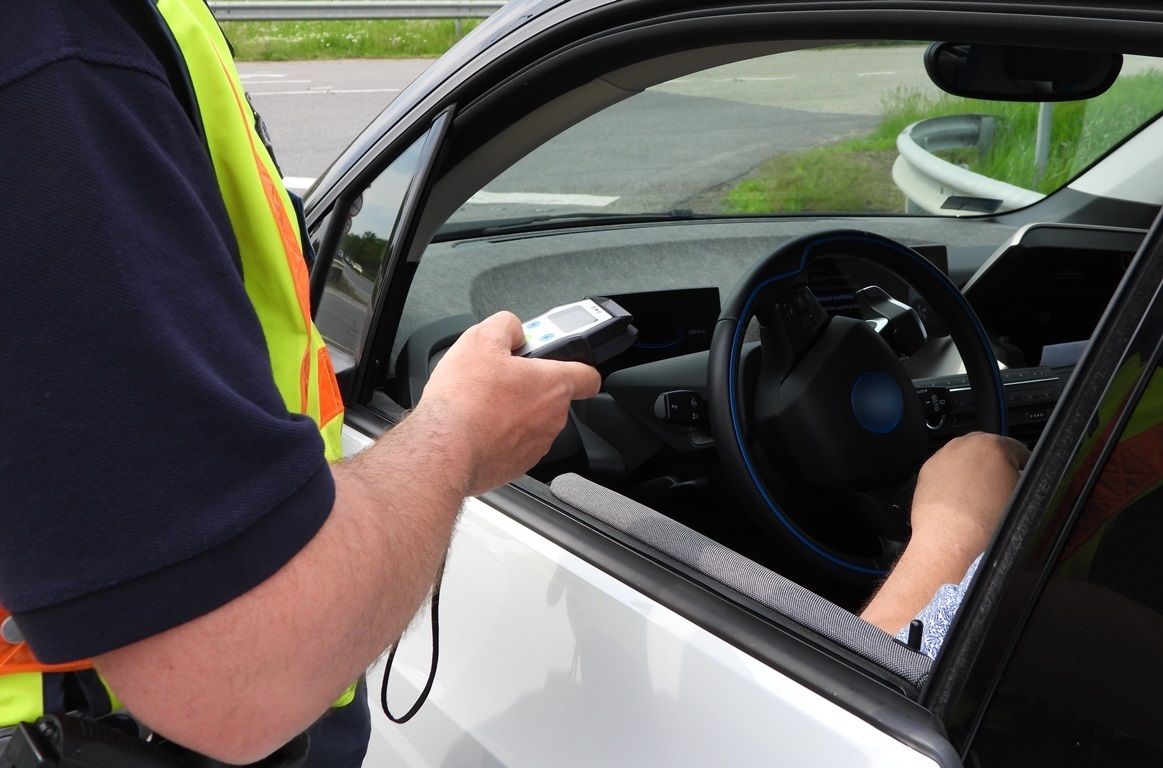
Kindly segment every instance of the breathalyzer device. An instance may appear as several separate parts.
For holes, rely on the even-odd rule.
[[[597,365],[626,350],[633,344],[638,332],[632,323],[633,317],[614,301],[604,297],[588,297],[579,301],[559,306],[523,323],[525,344],[513,353],[519,356],[564,361],[578,361],[593,365]]]

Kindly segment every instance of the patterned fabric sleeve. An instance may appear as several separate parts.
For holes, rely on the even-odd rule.
[[[916,617],[923,623],[923,628],[920,653],[935,659],[968,587],[972,580],[981,559],[980,554],[969,568],[959,584],[945,584],[939,588],[931,601]],[[909,627],[905,626],[896,637],[903,642],[907,642]]]

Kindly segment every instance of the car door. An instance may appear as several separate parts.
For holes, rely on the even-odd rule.
[[[466,501],[439,590],[439,611],[422,615],[400,644],[382,702],[397,715],[427,696],[414,718],[399,726],[377,717],[369,764],[400,762],[417,765],[770,764],[958,765],[971,744],[977,723],[989,697],[960,698],[974,678],[966,672],[987,632],[968,623],[957,630],[962,656],[951,655],[920,703],[920,684],[757,601],[583,510],[537,481],[525,480]],[[460,61],[439,63],[415,96],[406,96],[365,134],[360,153],[322,179],[309,213],[320,255],[313,277],[321,328],[340,360],[353,450],[384,433],[405,414],[408,398],[393,399],[380,387],[400,342],[394,335],[408,284],[434,225],[425,218],[448,215],[429,203],[437,175],[449,172],[465,149],[450,125],[459,120],[488,124],[489,94],[524,87],[531,63],[568,39],[571,22],[596,30],[598,7],[579,4],[568,7],[528,4],[526,20],[490,27]],[[820,5],[810,23],[789,14],[787,23],[849,25],[859,20]],[[457,335],[463,324],[431,328],[433,349]],[[387,195],[380,176],[394,174],[407,183],[402,194]],[[1009,575],[988,583],[1000,593],[1010,587]],[[329,320],[335,302],[355,303]],[[377,668],[369,687],[375,692],[384,674]],[[954,743],[945,736],[945,721],[956,727]],[[542,39],[519,56],[520,43]],[[591,105],[573,104],[580,114]]]
[[[434,652],[440,655],[433,687],[415,718],[400,726],[376,716],[368,765],[402,759],[415,764],[557,765],[715,763],[766,765],[774,753],[802,766],[870,761],[875,765],[927,765],[948,763],[947,749],[908,698],[900,697],[890,718],[882,707],[876,725],[850,710],[852,698],[870,708],[884,685],[844,659],[805,649],[795,632],[781,633],[724,595],[682,584],[673,570],[626,545],[530,480],[466,501],[439,587],[439,613],[423,613],[401,642],[381,701],[384,667],[374,669],[370,686],[376,706],[387,706],[397,715],[410,708],[427,683]],[[394,153],[390,151],[318,221],[311,235],[320,253],[313,278],[318,298],[316,321],[328,341],[346,392],[358,393],[362,376],[370,376],[369,336],[393,293],[386,281],[424,197],[423,184],[451,114],[446,111]],[[350,394],[344,435],[347,452],[356,452],[403,417],[403,408],[374,387],[365,399]],[[829,693],[839,688],[849,691],[847,707]]]
[[[805,643],[803,629],[779,614],[585,514],[535,481],[524,481],[466,501],[439,588],[439,630],[423,613],[398,650],[384,699],[395,714],[408,709],[425,686],[434,653],[439,652],[439,666],[427,700],[413,719],[399,726],[377,717],[369,764],[388,756],[416,765],[480,763],[490,765],[699,764],[767,765],[775,754],[788,764],[952,765],[956,762],[942,736],[915,703],[913,686],[824,637]],[[311,237],[320,254],[313,275],[317,323],[331,346],[346,396],[348,447],[353,451],[392,428],[405,411],[377,386],[393,329],[393,302],[402,301],[398,286],[414,267],[408,256],[420,245],[409,240],[424,214],[428,174],[454,147],[443,142],[448,122],[457,118],[455,87],[442,98],[449,106],[413,123],[348,173],[348,180],[313,201]],[[476,93],[488,86],[468,79],[459,88]]]

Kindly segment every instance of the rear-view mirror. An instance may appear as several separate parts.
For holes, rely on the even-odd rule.
[[[958,96],[990,100],[1047,102],[1086,99],[1103,93],[1116,79],[1122,67],[1122,54],[1101,52],[970,43],[938,42],[929,46],[924,57],[926,69],[933,82],[945,91]]]

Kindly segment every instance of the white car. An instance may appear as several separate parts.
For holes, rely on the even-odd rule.
[[[464,327],[502,308],[528,319],[583,296],[610,296],[635,316],[636,346],[604,364],[604,393],[575,407],[567,430],[529,477],[465,502],[439,590],[439,632],[424,611],[395,654],[385,700],[397,716],[424,699],[413,719],[398,725],[376,715],[367,766],[934,766],[1163,765],[1161,533],[1159,483],[1163,476],[1163,396],[1154,381],[1163,329],[1163,259],[1156,222],[1163,190],[1163,11],[1142,3],[829,0],[710,2],[512,0],[400,94],[307,194],[307,216],[318,257],[312,277],[318,326],[327,337],[346,398],[349,453],[391,428],[418,398],[431,368]],[[973,429],[1004,430],[1034,446],[1034,456],[936,661],[855,617],[907,540],[910,487],[921,460],[954,435]],[[370,677],[377,710],[383,666]]]

